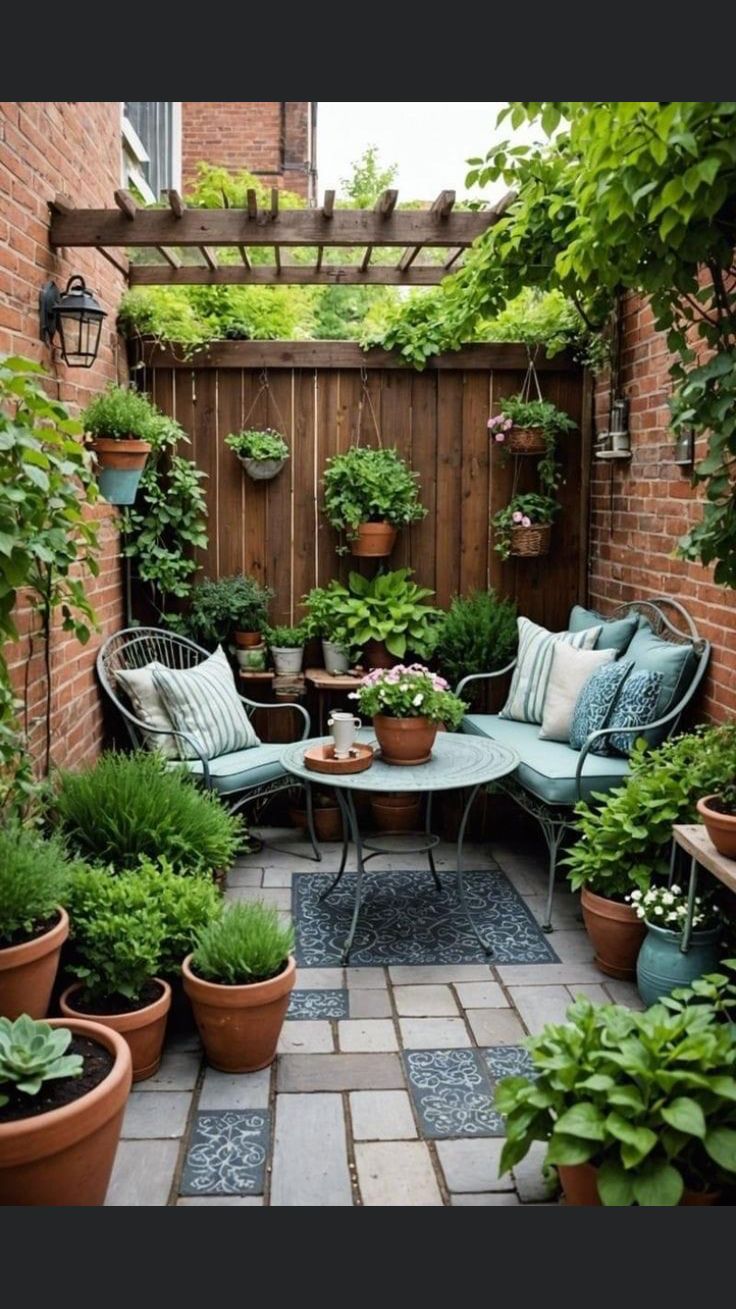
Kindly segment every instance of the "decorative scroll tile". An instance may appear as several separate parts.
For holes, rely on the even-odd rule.
[[[286,1019],[343,1019],[348,1017],[348,991],[340,989],[292,990],[289,1006],[286,1015]]]
[[[262,1194],[269,1137],[269,1113],[265,1111],[244,1111],[227,1110],[197,1113],[182,1175],[180,1194],[187,1196],[245,1195]]]
[[[408,1086],[414,1102],[422,1136],[431,1139],[496,1136],[503,1135],[503,1122],[493,1105],[492,1093],[485,1067],[478,1051],[471,1049],[405,1051],[404,1056]]]
[[[491,1082],[495,1083],[507,1076],[533,1076],[534,1068],[530,1053],[521,1045],[488,1046],[480,1052],[486,1065]]]

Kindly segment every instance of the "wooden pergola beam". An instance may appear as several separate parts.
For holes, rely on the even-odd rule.
[[[117,250],[114,256],[110,251],[102,247],[98,247],[98,253],[104,257],[116,270],[128,279],[129,273],[129,265],[124,255],[118,255]]]
[[[159,252],[163,257],[171,268],[176,269],[182,267],[182,261],[174,251],[166,247],[158,247]]]
[[[251,269],[251,263],[247,249],[242,243],[238,243],[238,248],[241,258],[246,269]]]
[[[219,266],[214,252],[206,246],[202,245],[199,248],[209,271],[212,272],[218,270]],[[181,270],[187,274],[192,270],[186,269]]]
[[[282,270],[281,265],[281,261],[280,250],[278,246],[274,247],[275,266],[276,272],[280,275]]]
[[[329,220],[333,217],[335,198],[335,190],[326,190],[324,194],[324,199],[322,209],[322,215],[325,220]]]
[[[114,199],[117,206],[127,219],[131,221],[135,219],[139,207],[130,192],[124,189],[117,189],[114,193]]]
[[[394,266],[372,265],[363,271],[358,264],[347,266],[320,263],[318,251],[318,262],[314,266],[298,265],[256,265],[249,267],[238,265],[186,265],[176,269],[161,264],[151,265],[133,264],[130,268],[130,285],[271,285],[275,284],[316,285],[390,285],[429,286],[439,284],[446,272],[440,264],[411,267],[403,271]]]
[[[394,189],[387,189],[382,192],[374,206],[374,211],[386,220],[394,211],[398,198],[398,190]],[[366,248],[360,266],[361,272],[365,272],[369,266],[374,246],[369,244]]]
[[[182,217],[186,207],[179,193],[176,189],[169,189],[167,193],[168,202],[171,212],[176,219],[180,219]]]
[[[272,221],[277,219],[279,211],[279,192],[277,187],[271,187],[271,195],[270,216]]]
[[[429,212],[437,215],[444,220],[448,218],[455,203],[456,195],[455,190],[443,190],[433,202]],[[422,246],[418,245],[404,251],[397,266],[400,271],[406,271],[414,261],[420,252]]]
[[[65,214],[72,212],[75,208],[74,202],[68,197],[62,193],[57,193],[53,200],[48,202],[49,209],[52,213]]]

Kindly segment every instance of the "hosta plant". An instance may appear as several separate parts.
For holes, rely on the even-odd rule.
[[[1,1092],[4,1085],[32,1096],[38,1094],[44,1082],[54,1079],[80,1076],[83,1070],[83,1059],[79,1054],[66,1055],[73,1034],[66,1028],[52,1028],[44,1021],[35,1021],[27,1015],[22,1015],[13,1022],[0,1016],[0,1107],[8,1102],[9,1096]]]
[[[452,730],[458,727],[468,706],[451,692],[446,680],[418,663],[407,667],[400,664],[390,669],[377,669],[367,675],[356,692],[351,693],[350,698],[356,699],[361,713],[367,716],[384,715],[400,718],[425,717]]]
[[[547,1142],[547,1165],[570,1166],[588,1163],[596,1167],[598,1194],[604,1206],[677,1206],[686,1189],[705,1193],[736,1181],[736,1043],[727,1024],[717,1021],[716,1011],[708,1004],[688,1005],[675,1012],[659,1004],[640,1014],[616,1005],[597,1005],[582,996],[569,1008],[565,1025],[550,1025],[527,1042],[534,1066],[534,1076],[505,1078],[498,1086],[495,1105],[506,1118],[506,1138],[500,1162],[503,1174],[524,1158],[534,1140]]]
[[[380,572],[371,580],[355,572],[350,573],[347,587],[336,581],[331,582],[328,589],[334,603],[335,620],[342,626],[351,648],[358,649],[370,641],[385,642],[390,654],[402,659],[408,651],[427,659],[433,652],[437,642],[442,611],[426,603],[433,592],[412,582],[410,569],[405,568],[385,573]]]

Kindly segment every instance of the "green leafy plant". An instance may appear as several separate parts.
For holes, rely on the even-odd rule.
[[[105,753],[91,766],[76,772],[63,772],[59,777],[53,803],[55,821],[72,850],[83,858],[122,870],[134,868],[142,857],[167,859],[180,873],[211,872],[229,867],[246,834],[241,819],[230,815],[215,794],[203,791],[183,768],[166,768],[166,761],[154,752],[141,751],[131,754]]]
[[[541,526],[552,523],[560,507],[558,502],[553,497],[534,493],[515,494],[509,504],[492,516],[492,524],[494,531],[494,548],[503,560],[507,560],[511,553],[512,533],[515,527]]]
[[[45,1022],[32,1020],[28,1015],[22,1015],[14,1021],[0,1016],[0,1086],[32,1096],[37,1095],[46,1081],[79,1076],[83,1073],[83,1058],[78,1054],[65,1054],[72,1040],[72,1032],[65,1028],[52,1028]],[[8,1103],[10,1096],[0,1092],[0,1107]]]
[[[102,867],[86,867],[77,869],[71,881],[68,900],[71,927],[70,934],[75,949],[68,970],[82,982],[81,1002],[115,1001],[119,997],[133,1003],[139,1001],[146,987],[158,973],[164,941],[164,923],[157,896],[157,878],[131,871],[118,875]]]
[[[17,819],[11,819],[0,830],[0,948],[28,939],[40,925],[56,917],[59,906],[63,904],[71,868],[66,853],[60,841],[54,837],[46,839],[35,829],[23,827]]]
[[[240,985],[268,980],[282,972],[294,947],[293,927],[282,924],[275,908],[256,901],[249,903],[235,903],[225,910],[220,918],[201,931],[192,960],[192,966],[197,975],[210,981],[225,985]]]
[[[501,400],[499,413],[488,420],[489,433],[495,442],[504,447],[515,427],[538,429],[545,443],[545,453],[537,464],[540,483],[546,492],[553,492],[559,484],[561,473],[556,458],[557,443],[559,436],[576,428],[576,424],[566,413],[550,403],[540,400],[529,400],[520,395]]]
[[[305,629],[302,625],[294,626],[282,625],[267,628],[265,633],[267,642],[270,648],[285,649],[301,649],[304,644],[306,637]]]
[[[273,429],[249,429],[225,437],[225,444],[235,451],[238,456],[251,458],[260,461],[285,459],[289,457],[289,447],[282,435]]]
[[[515,602],[507,598],[499,599],[494,591],[482,591],[478,590],[465,597],[455,595],[447,613],[441,621],[437,643],[437,655],[442,671],[454,685],[464,676],[472,673],[489,672],[501,668],[514,657],[517,645],[517,611]]]
[[[223,910],[223,900],[220,891],[209,875],[199,874],[182,878],[166,859],[154,861],[144,860],[132,875],[153,882],[156,901],[163,923],[163,933],[158,974],[169,979],[180,977],[182,960],[193,950],[200,932],[219,917]]]
[[[357,699],[360,712],[370,717],[378,714],[401,718],[422,716],[453,730],[458,727],[467,709],[467,705],[451,692],[445,679],[419,664],[407,666],[399,664],[390,669],[377,669],[367,675],[351,698]]]
[[[82,412],[81,421],[85,432],[93,436],[119,440],[132,439],[149,440],[156,426],[157,411],[145,394],[132,388],[111,383],[107,388],[96,396]]]
[[[718,1019],[732,1024],[736,1018],[736,958],[720,960],[721,972],[706,974],[695,980],[689,987],[676,989],[670,995],[662,997],[660,1003],[672,1011],[679,1012],[688,1006],[700,1004],[711,1006]]]
[[[350,639],[344,618],[339,612],[336,602],[337,598],[331,582],[327,587],[315,587],[301,599],[306,611],[303,627],[307,638],[318,637],[332,642],[342,647],[349,653]]]
[[[194,587],[184,627],[191,637],[209,648],[226,642],[234,630],[249,631],[262,631],[266,626],[268,607],[275,594],[271,589],[262,585],[254,578],[246,574],[238,574],[217,579],[205,579]]]
[[[436,647],[442,611],[424,603],[434,592],[411,581],[412,570],[405,568],[386,573],[380,572],[370,580],[355,572],[350,573],[347,587],[333,579],[327,589],[334,606],[336,618],[346,634],[351,650],[357,650],[371,640],[385,642],[390,653],[401,659],[409,651],[427,659]]]
[[[736,726],[732,724],[715,727],[704,727],[670,740],[653,750],[638,741],[630,757],[630,774],[623,784],[605,795],[594,795],[595,806],[582,801],[576,808],[576,841],[563,861],[569,867],[568,877],[574,891],[584,886],[606,898],[621,900],[634,888],[646,891],[653,879],[666,879],[669,866],[672,824],[697,821],[696,801],[733,775],[736,762]]]
[[[324,506],[326,515],[332,527],[354,538],[361,523],[373,521],[386,521],[396,528],[421,519],[427,512],[419,500],[418,474],[411,472],[395,449],[356,446],[327,460],[324,476]]]
[[[736,1177],[736,1043],[726,1025],[717,1022],[714,1010],[706,1005],[687,1006],[677,1013],[657,1004],[644,1013],[635,1013],[615,1005],[597,1005],[582,996],[568,1009],[566,1025],[547,1025],[539,1036],[528,1039],[535,1075],[503,1079],[496,1091],[496,1106],[506,1117],[506,1139],[500,1160],[503,1173],[523,1159],[535,1139],[547,1142],[547,1165],[591,1164],[598,1169],[597,1182],[601,1203],[610,1206],[677,1206],[685,1188],[704,1192]]]

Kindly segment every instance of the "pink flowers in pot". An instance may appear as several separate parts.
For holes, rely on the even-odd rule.
[[[400,664],[390,669],[376,669],[363,678],[359,690],[349,697],[358,700],[360,710],[365,716],[388,715],[401,718],[425,717],[436,723],[443,723],[451,729],[457,727],[463,716],[466,706],[451,692],[447,680],[420,664],[404,665]]]
[[[513,421],[502,413],[489,418],[487,424],[490,434],[496,442],[501,443],[505,440],[506,435],[513,426]]]

